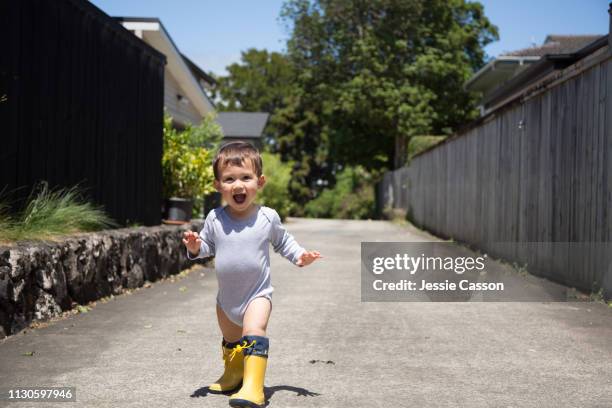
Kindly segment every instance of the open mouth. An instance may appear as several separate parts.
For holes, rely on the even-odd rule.
[[[233,197],[236,203],[241,204],[245,202],[246,198],[246,194],[234,194]]]

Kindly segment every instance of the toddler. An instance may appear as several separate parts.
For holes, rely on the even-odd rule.
[[[192,231],[185,232],[183,242],[186,246],[188,259],[193,259],[215,256],[215,266],[218,282],[217,304],[216,308],[218,321],[223,337],[222,346],[225,369],[223,375],[208,388],[212,391],[229,392],[241,388],[230,397],[229,404],[233,407],[262,407],[266,404],[263,389],[269,346],[266,330],[272,306],[271,297],[273,290],[270,280],[269,242],[274,249],[297,266],[304,267],[321,257],[320,252],[304,250],[284,228],[276,211],[254,203],[257,192],[267,182],[262,172],[262,160],[259,153],[251,144],[244,142],[233,142],[223,146],[214,158],[213,169],[215,178],[214,186],[228,205],[211,210],[199,235]]]

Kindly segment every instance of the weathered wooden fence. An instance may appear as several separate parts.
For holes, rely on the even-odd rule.
[[[51,186],[72,186],[79,183],[94,202],[105,206],[108,213],[119,222],[136,221],[146,225],[155,225],[160,223],[162,138],[164,73],[165,57],[129,32],[86,0],[9,0],[0,2],[0,38],[4,39],[0,58],[0,96],[6,95],[6,101],[0,103],[0,189],[11,190],[19,187],[15,197],[22,203],[33,185],[40,180],[47,180]]]
[[[413,222],[441,236],[464,242],[505,259],[527,265],[529,272],[589,291],[603,288],[606,296],[612,297],[612,195],[612,62],[609,51],[603,48],[588,67],[585,62],[569,68],[543,89],[533,89],[489,117],[481,124],[414,158],[409,166],[386,174],[378,190],[379,205],[405,209]]]

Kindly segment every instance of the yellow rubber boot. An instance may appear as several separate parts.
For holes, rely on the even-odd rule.
[[[269,345],[268,338],[259,336],[244,336],[242,346],[244,354],[244,371],[243,384],[240,390],[230,397],[229,404],[232,407],[240,407],[261,408],[265,406],[264,381],[267,364],[268,352]]]
[[[209,386],[209,390],[215,392],[230,392],[236,390],[241,385],[244,368],[244,358],[243,353],[238,351],[233,352],[240,343],[239,342],[229,343],[223,340],[222,346],[224,365],[224,373],[217,381]]]

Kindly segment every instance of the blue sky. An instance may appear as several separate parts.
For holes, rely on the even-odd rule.
[[[283,0],[264,0],[260,1],[238,0],[213,1],[209,0],[94,0],[91,2],[111,16],[159,17],[180,50],[207,71],[223,74],[225,66],[239,61],[241,51],[254,47],[277,51],[283,50],[285,41],[288,35],[278,18]],[[608,0],[481,0],[485,7],[485,14],[499,28],[500,40],[487,46],[486,50],[489,55],[495,56],[503,52],[528,47],[534,43],[541,44],[547,34],[607,34],[609,25]]]

